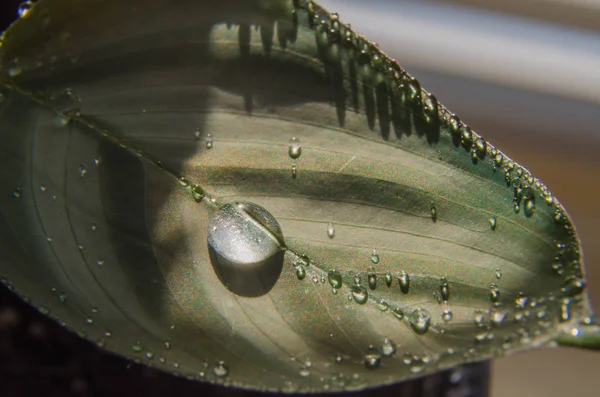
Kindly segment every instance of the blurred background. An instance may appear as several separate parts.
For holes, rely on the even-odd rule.
[[[379,44],[381,48],[421,81],[422,86],[486,138],[526,167],[547,184],[569,211],[577,227],[583,243],[590,289],[594,306],[600,308],[600,147],[600,0],[320,0],[331,11],[338,11],[343,22],[350,22],[355,30]],[[45,337],[53,326],[2,289],[0,296],[0,364],[3,386],[8,378],[17,379],[27,388],[27,365],[39,365],[42,371],[58,371],[51,382],[65,381],[65,388],[76,395],[90,395],[87,382],[97,383],[100,391],[103,384],[137,377],[141,383],[121,392],[142,392],[146,395],[170,395],[176,386],[179,395],[197,395],[198,389],[136,365],[127,372],[130,364],[114,357],[90,356],[91,346],[66,333],[58,335],[54,345],[48,346]],[[551,397],[575,394],[579,397],[600,395],[600,354],[564,348],[541,350],[495,360],[492,365],[491,397]],[[17,362],[5,360],[16,347],[6,346],[9,333],[16,344],[27,345],[50,356],[77,356],[54,368],[36,355],[21,355]],[[17,16],[16,10],[20,0],[0,0],[0,31]],[[54,386],[39,384],[40,395],[53,395]],[[27,394],[0,386],[0,396]],[[101,374],[94,374],[97,362],[112,370]],[[29,335],[15,335],[12,326]],[[80,365],[88,359],[86,368]]]
[[[420,80],[423,88],[435,94],[440,101],[486,138],[541,179],[569,210],[582,240],[590,291],[595,308],[600,309],[600,0],[337,0],[320,0],[331,11],[339,12],[341,21],[350,22],[354,29],[379,45],[390,56],[396,58],[405,69]],[[600,396],[600,354],[557,347],[494,360],[492,364],[491,397]]]

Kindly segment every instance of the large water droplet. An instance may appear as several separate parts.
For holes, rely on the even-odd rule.
[[[81,99],[69,88],[67,88],[53,98],[53,106],[54,110],[58,115],[63,117],[70,118],[79,116],[81,112],[82,104]]]
[[[333,288],[337,289],[341,288],[343,282],[342,280],[342,276],[339,271],[335,270],[330,270],[328,273],[328,280],[330,284]]]
[[[290,158],[294,159],[298,159],[301,155],[302,149],[300,145],[300,141],[297,137],[292,137],[289,142],[288,151]]]
[[[358,285],[353,285],[355,286],[351,286],[351,292],[352,296],[356,303],[361,304],[361,305],[366,303],[368,299],[368,292],[366,288],[362,286]]]
[[[398,278],[400,288],[403,293],[406,294],[409,292],[410,284],[410,277],[408,273],[404,271],[402,271]]]
[[[196,185],[192,185],[191,190],[192,198],[197,202],[201,202],[205,196],[205,193],[201,186]]]
[[[234,293],[244,296],[260,296],[266,294],[275,284],[281,273],[284,255],[282,231],[276,219],[265,209],[255,204],[247,203],[233,203],[223,205],[212,216],[209,222],[208,233],[208,245],[213,269],[223,284]]]
[[[425,309],[417,308],[410,314],[409,319],[410,324],[414,332],[420,335],[425,334],[429,329],[431,320],[431,316],[429,312]]]

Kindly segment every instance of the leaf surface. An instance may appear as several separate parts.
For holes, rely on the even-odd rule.
[[[461,122],[394,61],[317,4],[305,1],[186,1],[70,2],[43,0],[4,34],[0,54],[3,102],[0,106],[0,132],[2,136],[2,212],[2,276],[42,310],[110,351],[184,375],[235,386],[292,392],[360,389],[404,380],[464,363],[554,343],[558,336],[590,322],[579,242],[564,208],[540,181]]]

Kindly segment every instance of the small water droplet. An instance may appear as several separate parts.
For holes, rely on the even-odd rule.
[[[303,280],[306,276],[306,272],[303,266],[298,265],[296,266],[295,267],[295,273],[298,280]]]
[[[493,324],[497,326],[502,324],[507,316],[507,314],[505,311],[495,308],[494,308],[490,310],[490,319],[492,323]]]
[[[498,302],[500,298],[500,292],[498,288],[495,284],[491,284],[493,285],[490,285],[490,290],[489,297],[491,302],[494,303]]]
[[[195,129],[194,134],[195,139],[198,140],[201,138],[202,133],[200,128],[199,127]]]
[[[529,217],[533,216],[536,208],[535,202],[535,198],[533,195],[532,197],[523,201],[523,207],[525,216],[529,218]]]
[[[52,237],[50,236],[46,236],[46,241],[49,243],[53,242],[52,241]]]
[[[302,148],[300,145],[300,141],[297,137],[293,137],[289,140],[288,153],[291,159],[297,159],[301,156]]]
[[[98,227],[96,223],[92,223],[90,226],[90,230],[93,232],[97,231]]]
[[[201,202],[205,196],[205,193],[201,186],[197,185],[192,185],[191,190],[192,198],[197,202]]]
[[[328,273],[328,280],[330,284],[334,289],[340,289],[343,283],[342,279],[342,276],[339,271],[335,270],[330,270]]]
[[[327,227],[327,234],[329,238],[333,239],[335,235],[335,228],[333,224],[331,223],[329,223]]]
[[[295,179],[297,178],[297,167],[294,163],[291,168],[292,172],[292,176],[294,180]]]
[[[15,188],[12,192],[12,196],[16,198],[21,198],[22,196],[22,190],[19,188]]]
[[[443,312],[441,316],[442,320],[446,322],[450,322],[452,320],[453,316],[453,312],[449,309],[448,309],[444,311]]]
[[[40,305],[38,308],[38,310],[41,314],[48,315],[50,314],[50,310],[47,306],[43,305]]]
[[[183,187],[188,187],[189,185],[189,181],[184,177],[180,177],[179,180],[179,185]]]
[[[99,167],[101,163],[101,159],[97,157],[98,158],[94,158],[93,161],[94,165],[97,167]]]
[[[350,287],[352,296],[355,302],[359,304],[365,304],[368,300],[368,292],[366,288],[362,286],[358,285],[355,285]]]
[[[495,273],[496,280],[497,279],[501,279],[502,275],[502,273],[501,268],[496,268]]]
[[[229,369],[227,365],[223,361],[219,361],[217,362],[216,362],[213,368],[213,374],[216,376],[220,378],[226,377],[229,373]]]
[[[492,216],[489,220],[490,229],[493,231],[495,231],[497,226],[497,218],[494,216]]]
[[[85,177],[85,176],[88,172],[88,168],[83,164],[81,164],[79,168],[79,174],[81,178]]]
[[[98,266],[103,266],[105,263],[105,259],[103,258],[98,258],[96,262]]]
[[[94,319],[90,316],[88,316],[85,321],[87,324],[92,325],[94,323]]]
[[[441,298],[443,301],[447,301],[449,298],[450,291],[449,290],[449,286],[448,282],[446,278],[442,278],[441,281],[440,290]]]
[[[410,283],[410,277],[408,273],[404,271],[403,270],[399,276],[398,275],[398,280],[401,291],[405,294],[409,293]]]
[[[398,319],[401,320],[403,319],[405,315],[404,310],[400,307],[396,307],[396,308],[392,310],[393,315]]]
[[[341,363],[343,360],[343,356],[339,353],[337,354],[335,359],[336,363]]]
[[[585,288],[585,281],[579,277],[569,276],[561,288],[561,292],[566,296],[571,297],[581,294]]]
[[[377,276],[373,269],[370,269],[367,276],[368,276],[368,285],[371,290],[375,290],[377,285]]]
[[[481,324],[483,323],[485,318],[485,314],[481,311],[478,310],[473,313],[473,320],[475,323],[476,324]]]
[[[213,138],[211,134],[207,134],[206,138],[205,139],[205,145],[206,149],[210,149],[209,150],[213,148]]]
[[[560,305],[560,313],[559,318],[560,322],[566,322],[570,320],[572,316],[572,308],[571,310],[572,303],[572,299],[568,298],[566,298],[561,300]]]
[[[387,338],[386,338],[383,343],[381,350],[383,355],[387,357],[393,356],[396,352],[397,347],[395,343]]]
[[[517,296],[515,299],[515,305],[517,308],[524,309],[527,305],[529,301],[529,299],[521,292],[520,291],[517,295]]]
[[[364,359],[364,364],[367,369],[372,370],[376,369],[380,366],[381,362],[381,356],[377,350],[374,346],[370,346],[367,350]]]
[[[150,351],[148,351],[145,353],[145,357],[149,360],[153,359],[154,357],[154,353]]]
[[[378,264],[380,260],[380,258],[376,250],[373,250],[373,251],[370,258],[373,264]]]
[[[168,350],[171,349],[171,342],[168,340],[167,339],[164,343],[165,350],[166,349]]]
[[[137,342],[131,346],[132,350],[137,353],[141,352],[143,349],[139,341]]]
[[[425,309],[417,308],[410,314],[409,319],[410,324],[414,332],[420,335],[424,334],[428,331],[430,326],[431,316],[429,312]]]
[[[391,272],[387,272],[385,275],[385,281],[386,285],[388,288],[392,286],[393,280],[393,276]]]
[[[71,118],[75,117],[80,116],[81,112],[82,104],[81,99],[69,88],[67,88],[53,98],[53,107],[55,112],[60,116],[67,118]]]
[[[58,296],[58,299],[59,303],[65,303],[67,298],[67,296],[65,292],[61,292]]]
[[[33,2],[28,0],[21,2],[17,9],[17,12],[20,18],[23,18],[28,15],[29,12],[33,6]]]
[[[39,190],[42,192],[46,192],[47,190],[47,186],[45,185],[40,185]]]
[[[437,221],[437,210],[434,201],[431,201],[430,207],[431,217],[432,221],[435,222]]]

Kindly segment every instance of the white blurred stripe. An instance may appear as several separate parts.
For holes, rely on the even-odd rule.
[[[490,83],[600,104],[600,33],[580,30],[513,16],[460,6],[419,1],[383,1],[323,0],[319,2],[331,11],[338,11],[343,22],[351,22],[354,30],[379,43],[385,52],[398,58],[400,64],[408,68],[415,67],[441,73],[481,80]],[[600,7],[599,0],[578,0]]]

